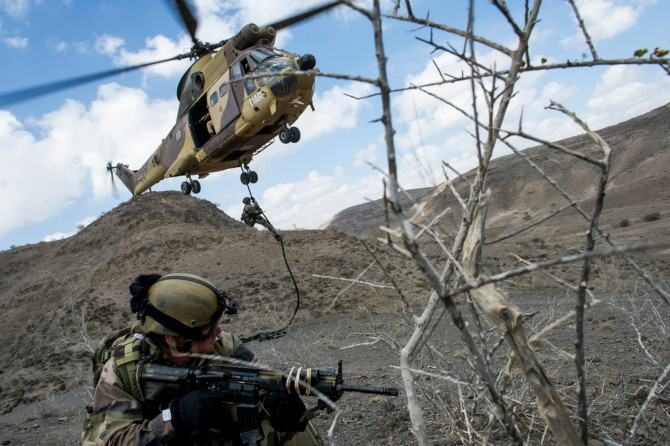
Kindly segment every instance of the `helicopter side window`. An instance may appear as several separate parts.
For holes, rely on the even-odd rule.
[[[239,62],[234,64],[232,68],[232,75],[233,79],[237,79],[242,78],[243,74],[247,74],[251,72],[251,67],[248,60],[246,58],[242,58]],[[253,93],[257,88],[254,79],[245,79],[244,84],[247,94]]]
[[[232,68],[232,78],[235,79],[240,79],[242,76],[242,70],[239,64],[234,64]]]
[[[218,102],[218,94],[216,91],[212,93],[210,97],[210,105],[213,106]]]
[[[219,94],[222,98],[227,92],[228,88],[228,84],[222,84],[219,88]]]
[[[243,58],[240,62],[241,67],[245,75],[251,73],[252,70],[248,60],[245,58]]]

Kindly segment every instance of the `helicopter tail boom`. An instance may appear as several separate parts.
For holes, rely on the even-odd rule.
[[[135,186],[133,177],[135,172],[128,168],[129,167],[118,162],[113,168],[115,171],[116,175],[123,183],[133,195],[137,195],[134,192]]]

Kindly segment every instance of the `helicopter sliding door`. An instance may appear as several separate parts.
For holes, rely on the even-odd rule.
[[[193,104],[188,113],[188,121],[192,137],[195,144],[195,150],[197,151],[213,136],[208,132],[207,123],[209,120],[209,113],[207,105],[207,96],[203,95],[197,102]]]
[[[242,93],[241,100],[245,98],[241,91],[235,91],[240,89],[239,88],[235,88],[240,82],[228,84],[227,81],[229,82],[231,70],[233,71],[233,77],[235,80],[235,68],[236,66],[239,73],[239,67],[236,63],[231,69],[225,73],[223,77],[224,81],[218,88],[218,93],[220,97],[219,101],[223,108],[219,107],[220,113],[220,129],[224,129],[240,116],[240,112],[237,98],[241,92]],[[216,110],[212,110],[213,117],[216,117]]]

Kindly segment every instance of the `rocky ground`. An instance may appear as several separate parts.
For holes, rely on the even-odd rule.
[[[346,316],[323,317],[294,325],[285,337],[275,340],[249,343],[257,355],[277,366],[308,365],[334,368],[339,360],[343,360],[345,383],[400,388],[400,396],[393,397],[349,393],[338,402],[339,415],[321,412],[314,422],[331,443],[343,445],[414,444],[394,343],[408,339],[409,331],[406,320],[382,315],[371,317],[365,313],[353,312]],[[670,312],[650,295],[639,295],[640,291],[622,289],[619,293],[598,294],[600,302],[588,310],[586,329],[588,368],[588,392],[594,445],[606,438],[623,443],[662,366],[670,361],[670,344],[666,330],[670,324]],[[90,398],[92,386],[84,385],[64,392],[56,392],[39,401],[20,405],[11,412],[0,417],[0,445],[78,445],[84,407]],[[575,381],[574,362],[560,355],[570,351],[574,325],[570,322],[558,327],[534,344],[553,380],[569,402],[574,401]],[[467,438],[466,431],[444,419],[442,409],[433,408],[435,392],[457,394],[459,387],[428,378],[419,381],[427,392],[422,399],[426,409],[428,430],[433,445],[467,444],[458,438]],[[531,333],[546,325],[548,307],[555,316],[569,311],[573,305],[572,296],[559,291],[536,290],[512,297],[514,303],[530,316],[526,324]],[[669,399],[662,393],[651,405],[643,420],[634,444],[668,444],[670,437]],[[447,373],[456,378],[468,376],[463,370],[462,347],[459,334],[449,322],[441,323],[431,344],[450,358],[456,369]],[[498,364],[509,359],[505,349],[501,349],[492,362]],[[424,356],[419,362],[428,371],[437,363]],[[520,420],[531,420],[534,411],[519,405],[526,413],[519,415]],[[519,388],[511,393],[522,399],[528,390]],[[540,432],[534,432],[532,444],[539,444]],[[507,444],[508,440],[502,437],[493,444]],[[522,381],[515,370],[515,385]],[[307,404],[315,404],[314,399],[307,398]],[[468,404],[471,394],[463,400]],[[327,436],[332,427],[333,436]]]

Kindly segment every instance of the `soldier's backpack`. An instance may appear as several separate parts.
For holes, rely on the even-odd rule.
[[[96,386],[100,378],[104,364],[111,358],[115,343],[120,340],[125,340],[131,332],[131,328],[126,328],[112,332],[102,339],[95,349],[91,358],[91,362],[93,375],[93,386]]]

